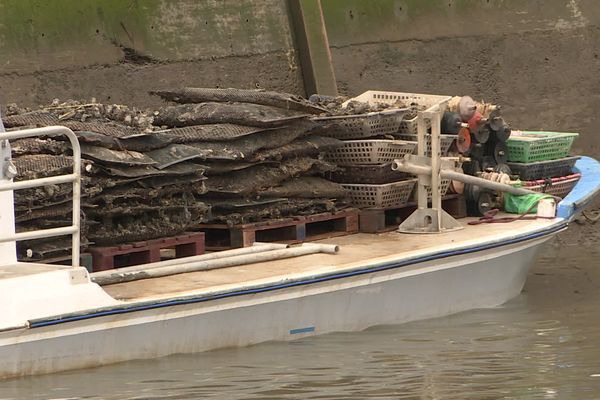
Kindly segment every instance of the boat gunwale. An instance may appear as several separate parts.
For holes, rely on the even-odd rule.
[[[238,289],[224,289],[219,291],[156,299],[131,302],[48,317],[28,320],[28,328],[38,328],[101,317],[175,306],[198,303],[227,298],[273,291],[308,285],[404,267],[425,262],[492,249],[536,239],[557,233],[567,228],[568,221],[561,218],[556,218],[556,222],[538,230],[506,238],[492,240],[476,245],[470,245],[412,256],[404,259],[398,259],[371,264],[367,264],[341,271],[332,271],[275,282],[259,284]]]

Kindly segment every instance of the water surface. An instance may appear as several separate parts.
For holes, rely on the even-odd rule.
[[[561,249],[558,241],[554,249],[549,247],[530,275],[524,292],[517,298],[499,308],[466,312],[448,317],[393,326],[382,326],[355,333],[337,333],[285,343],[268,343],[240,349],[228,349],[192,355],[172,356],[157,360],[137,361],[99,368],[0,382],[0,399],[367,399],[600,399],[600,272],[600,251],[593,248],[569,246]]]

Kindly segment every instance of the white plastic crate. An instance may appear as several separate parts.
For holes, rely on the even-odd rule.
[[[341,166],[364,165],[373,165],[387,163],[391,162],[396,159],[402,158],[406,154],[412,154],[416,147],[417,143],[415,142],[396,140],[349,140],[344,142],[344,145],[326,154],[326,159]]]
[[[338,139],[359,139],[382,135],[390,135],[398,131],[405,115],[408,109],[390,109],[379,112],[373,112],[369,113],[343,116],[321,117],[314,118],[315,121],[331,124],[338,127],[331,130],[327,135]]]
[[[344,105],[353,100],[364,102],[371,104],[380,104],[393,105],[399,101],[408,105],[413,104],[429,109],[435,106],[439,106],[442,113],[445,111],[452,96],[411,93],[380,91],[375,91],[371,90],[365,92],[360,95],[349,100],[342,105]],[[403,133],[417,134],[417,117],[410,119],[403,119],[400,123],[398,132]],[[428,130],[431,126],[431,121],[425,120]]]
[[[450,147],[455,139],[457,138],[457,135],[440,134],[440,139],[441,155],[446,156]],[[401,133],[399,134],[395,134],[396,137],[402,140],[415,141],[416,143],[418,135],[414,134]],[[431,157],[431,135],[427,134],[425,138],[426,144],[426,156]],[[415,153],[416,155],[416,148]]]
[[[376,185],[366,184],[340,184],[349,192],[353,205],[360,208],[390,208],[397,207],[407,204],[417,180],[411,179],[403,181],[385,184]]]

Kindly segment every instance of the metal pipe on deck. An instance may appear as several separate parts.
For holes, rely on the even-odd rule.
[[[531,190],[515,187],[501,183],[492,181],[451,170],[441,168],[440,173],[441,178],[454,180],[469,184],[476,185],[487,189],[510,193],[516,195],[538,194],[540,193]],[[431,175],[433,169],[429,166],[421,165],[417,165],[405,159],[398,159],[393,161],[391,168],[395,171],[404,172],[417,175]]]
[[[166,276],[185,273],[210,270],[243,265],[277,260],[319,253],[336,254],[339,250],[339,246],[324,244],[305,243],[297,247],[267,251],[263,252],[239,255],[216,259],[200,261],[177,265],[171,265],[162,267],[124,272],[120,270],[108,271],[108,274],[92,274],[91,278],[93,282],[102,285],[106,285],[132,281]]]
[[[228,250],[193,256],[179,258],[151,263],[135,265],[127,267],[118,268],[118,273],[126,273],[178,265],[210,260],[221,259],[237,256],[252,254],[281,249],[289,248],[289,245],[277,243],[265,243],[255,242],[252,246],[248,247]],[[107,270],[90,273],[91,279],[105,277],[114,274],[116,270]]]

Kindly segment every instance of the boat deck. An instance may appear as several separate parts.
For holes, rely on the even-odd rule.
[[[362,233],[322,240],[315,242],[340,245],[340,251],[337,255],[317,254],[233,267],[188,273],[103,286],[104,290],[116,299],[127,301],[135,301],[156,299],[234,289],[239,289],[245,286],[274,283],[287,279],[317,274],[339,272],[361,266],[395,260],[400,260],[437,252],[450,250],[497,240],[504,240],[546,229],[550,226],[557,223],[556,219],[521,220],[508,223],[498,223],[474,225],[466,225],[474,218],[466,218],[459,221],[466,229],[440,234],[404,234],[393,232],[378,234],[366,234]]]
[[[46,272],[54,271],[60,269],[65,269],[69,267],[49,264],[33,263],[20,263],[3,266],[0,266],[0,280],[5,279],[15,278],[38,274]]]

